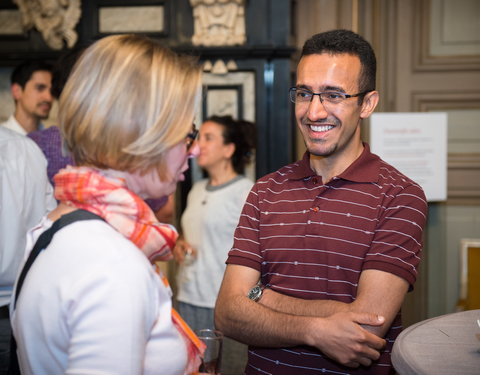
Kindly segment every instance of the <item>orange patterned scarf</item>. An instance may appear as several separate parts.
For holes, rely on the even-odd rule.
[[[168,224],[159,223],[154,214],[145,202],[139,197],[127,189],[125,179],[107,176],[101,171],[87,167],[68,167],[62,170],[54,177],[55,185],[55,198],[64,203],[89,211],[98,215],[137,246],[147,257],[151,262],[171,260],[172,256],[172,250],[178,235],[174,227]]]
[[[174,227],[168,224],[159,223],[154,214],[145,202],[139,197],[127,189],[125,180],[118,177],[107,176],[106,172],[87,167],[73,167],[69,166],[55,175],[55,198],[61,202],[97,214],[115,229],[135,244],[147,257],[151,262],[168,260],[172,258],[172,250],[178,235]],[[186,343],[189,361],[186,369],[187,373],[195,372],[200,364],[200,358],[205,350],[205,346],[182,319],[176,311],[172,308],[172,321]],[[167,280],[159,273],[163,283],[168,287]]]

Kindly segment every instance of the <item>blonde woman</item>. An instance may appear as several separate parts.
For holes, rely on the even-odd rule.
[[[149,39],[131,35],[117,35],[101,39],[87,49],[76,64],[60,98],[59,115],[61,130],[76,166],[61,170],[55,177],[55,195],[60,205],[28,233],[27,253],[39,236],[58,219],[80,209],[96,214],[103,220],[79,221],[60,229],[33,263],[24,280],[21,292],[11,307],[13,331],[18,345],[18,356],[22,374],[100,373],[105,374],[185,374],[195,369],[201,347],[171,308],[171,292],[153,270],[152,261],[169,259],[177,234],[171,226],[159,223],[143,199],[165,196],[174,192],[177,182],[183,180],[189,155],[195,106],[200,94],[201,77],[199,67],[188,58],[179,56]]]

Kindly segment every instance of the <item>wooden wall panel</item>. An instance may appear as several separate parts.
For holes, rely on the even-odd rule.
[[[480,3],[476,0],[464,0],[460,2],[455,0],[420,0],[415,3],[415,12],[417,16],[415,23],[416,34],[419,38],[415,48],[414,67],[415,71],[465,71],[469,70],[478,71],[480,66],[480,36],[478,18],[480,14]],[[455,22],[455,16],[462,18],[462,23]],[[457,7],[457,12],[453,13]]]

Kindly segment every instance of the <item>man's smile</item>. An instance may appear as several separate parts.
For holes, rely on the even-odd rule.
[[[334,128],[336,126],[330,125],[316,125],[312,124],[310,125],[309,125],[311,130],[312,130],[315,132],[325,132],[330,130]]]

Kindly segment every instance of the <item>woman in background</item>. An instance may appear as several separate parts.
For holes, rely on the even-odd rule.
[[[154,271],[152,262],[169,259],[177,234],[170,225],[159,223],[143,199],[166,197],[175,191],[177,182],[183,180],[189,156],[195,106],[200,98],[201,74],[198,65],[188,58],[179,56],[150,39],[132,35],[116,35],[101,39],[84,51],[75,66],[61,95],[59,106],[59,120],[62,134],[76,164],[61,170],[55,177],[55,197],[61,203],[28,234],[27,251],[31,250],[38,237],[58,219],[82,209],[97,215],[104,220],[78,221],[59,230],[34,262],[27,274],[17,301],[12,302],[12,323],[22,374],[100,373],[105,374],[186,374],[198,368],[198,354],[202,347],[171,308],[171,292]]]
[[[178,289],[177,299],[179,312],[189,325],[195,330],[214,327],[214,307],[225,268],[225,261],[233,242],[233,236],[244,204],[253,182],[244,175],[246,165],[250,162],[256,140],[254,123],[244,121],[237,121],[229,116],[222,117],[214,116],[202,124],[197,142],[201,152],[197,158],[197,164],[208,174],[208,178],[195,183],[188,195],[186,208],[181,218],[182,238],[175,247],[174,254],[180,265],[177,281]],[[243,371],[246,352],[246,347],[230,340],[225,340],[222,364],[222,373],[230,374],[236,368]]]

